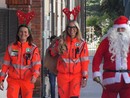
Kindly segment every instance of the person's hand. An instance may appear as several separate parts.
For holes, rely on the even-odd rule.
[[[45,67],[43,73],[44,71],[43,75],[44,73],[44,76],[49,76],[49,70],[46,68]]]
[[[107,88],[103,85],[99,76],[98,76],[93,79],[93,80],[101,85],[103,89],[105,89]]]
[[[62,37],[60,40],[59,38],[59,42],[58,49],[59,54],[63,54],[65,50],[66,51],[67,50],[67,46]]]
[[[87,79],[85,78],[86,79],[82,79],[81,82],[81,87],[84,88],[87,84]]]
[[[31,80],[31,83],[35,84],[34,83],[36,82],[37,78],[33,76]]]
[[[64,44],[64,42],[63,38],[61,38],[60,37],[59,42],[60,45]]]
[[[98,83],[102,82],[101,81],[100,77],[98,75],[96,78],[95,76],[93,80]]]
[[[2,80],[0,83],[0,90],[3,90],[4,88],[4,84]]]

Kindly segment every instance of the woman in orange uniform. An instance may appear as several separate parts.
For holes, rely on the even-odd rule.
[[[8,75],[7,80],[8,84],[7,93],[7,98],[18,98],[19,92],[20,90],[21,92],[22,98],[32,98],[33,93],[34,83],[35,83],[38,76],[39,76],[40,72],[39,70],[41,65],[41,61],[39,52],[38,47],[34,44],[32,42],[32,36],[30,31],[28,27],[29,26],[24,25],[20,25],[18,28],[18,30],[16,36],[16,42],[10,44],[6,50],[4,58],[4,62],[2,66],[2,70],[0,74],[0,89],[3,90],[4,88],[4,87],[3,83],[7,73]]]
[[[88,50],[86,41],[83,40],[81,34],[79,26],[77,22],[75,21],[70,21],[66,28],[66,29],[63,35],[63,38],[60,38],[60,40],[57,40],[55,44],[50,48],[50,54],[53,56],[59,55],[58,61],[57,64],[57,69],[58,73],[57,76],[58,88],[59,98],[79,98],[80,94],[80,89],[81,87],[85,87],[87,82],[88,74],[88,66],[89,62],[88,57]]]

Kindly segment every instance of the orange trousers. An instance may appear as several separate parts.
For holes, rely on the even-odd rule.
[[[79,98],[81,85],[81,73],[75,74],[66,74],[58,73],[57,77],[58,89],[58,93],[60,97],[61,98]]]
[[[19,94],[20,92],[22,96],[22,98],[32,98],[34,86],[34,84],[32,84],[30,80],[26,81],[21,79],[17,79],[16,81],[16,79],[8,78],[7,80],[8,84],[7,93],[7,98],[18,98]]]

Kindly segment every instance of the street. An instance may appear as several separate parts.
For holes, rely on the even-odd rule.
[[[7,87],[7,82],[5,80],[4,85],[4,90],[2,92],[0,89],[0,98],[7,98],[6,95],[6,93],[7,89],[6,91]]]
[[[84,88],[82,88],[81,93],[81,94],[80,98],[101,98],[102,88],[100,85],[93,81],[92,76],[92,65],[91,67],[92,63],[90,61],[89,70],[89,76],[87,86]],[[94,57],[91,56],[89,57],[92,62],[92,58]]]

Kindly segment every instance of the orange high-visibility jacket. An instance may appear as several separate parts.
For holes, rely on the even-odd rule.
[[[23,79],[28,80],[26,79],[31,79],[32,77],[33,76],[37,78],[38,77],[40,73],[39,70],[41,66],[41,60],[40,56],[39,51],[36,45],[32,44],[33,45],[29,45],[28,42],[22,43],[18,42],[17,44],[11,43],[13,44],[10,44],[6,50],[4,58],[4,61],[2,66],[2,70],[0,74],[0,81],[3,81],[7,73],[8,73],[8,77],[16,79]]]
[[[82,75],[87,78],[88,76],[88,66],[89,62],[88,57],[88,50],[87,43],[83,40],[79,40],[76,38],[75,37],[72,41],[71,38],[68,36],[65,41],[65,42],[67,46],[67,50],[63,52],[65,53],[61,54],[60,53],[57,64],[57,70],[59,74],[59,72],[62,73],[71,73],[69,74],[83,73]],[[50,48],[50,52],[53,57],[56,52],[53,51],[56,50],[57,50],[58,53],[58,45],[54,45],[55,47]],[[85,76],[84,74],[85,72]]]

